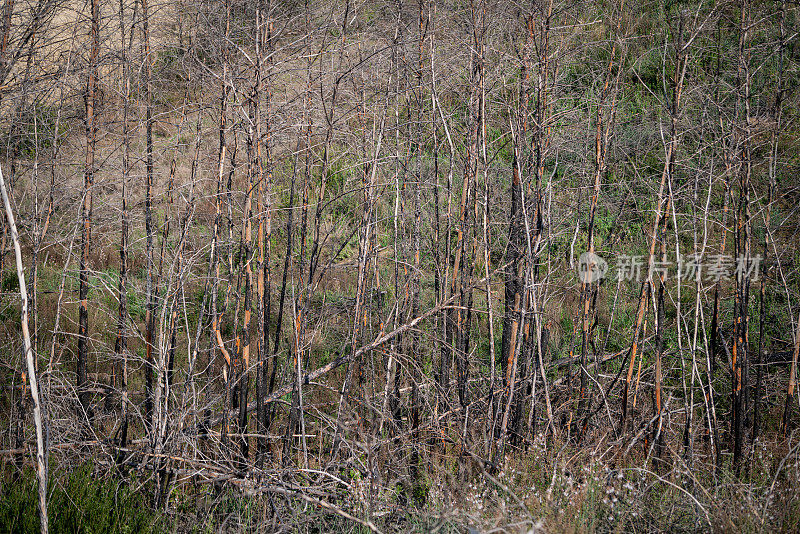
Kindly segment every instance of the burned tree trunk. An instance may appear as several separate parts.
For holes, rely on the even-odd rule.
[[[85,102],[86,120],[86,155],[84,171],[84,184],[81,214],[81,254],[79,280],[79,316],[78,339],[77,380],[78,394],[82,410],[86,413],[90,413],[89,394],[86,390],[87,372],[86,367],[89,341],[88,326],[88,263],[91,244],[91,229],[92,201],[95,167],[95,154],[97,138],[96,109],[96,99],[98,68],[100,12],[98,0],[93,0],[91,6],[91,16],[89,72]]]

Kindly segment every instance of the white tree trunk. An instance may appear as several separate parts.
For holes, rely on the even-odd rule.
[[[39,495],[39,507],[41,530],[42,534],[46,534],[48,530],[47,505],[47,475],[42,408],[39,395],[35,364],[28,325],[28,303],[21,249],[16,224],[1,168],[0,169],[0,190],[10,230],[14,248],[21,301],[21,326],[24,342],[24,348],[31,393],[34,404],[34,418],[37,440],[37,472]]]

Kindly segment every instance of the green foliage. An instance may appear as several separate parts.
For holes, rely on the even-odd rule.
[[[15,292],[19,290],[19,283],[18,276],[16,270],[8,270],[3,273],[2,281],[0,281],[0,289],[4,292]]]
[[[30,159],[37,155],[51,154],[50,150],[57,136],[63,138],[68,126],[66,121],[58,121],[58,108],[41,102],[36,101],[30,104],[24,109],[20,110],[18,116],[9,129],[3,132],[3,136],[14,148],[17,156]],[[55,129],[58,122],[58,130]]]
[[[164,76],[176,76],[183,60],[185,53],[183,49],[177,46],[169,46],[161,50],[155,52],[155,58],[153,64],[153,70],[157,78]]]
[[[48,266],[40,266],[37,275],[37,291],[46,291],[55,293],[59,290],[63,274],[63,272],[59,269]]]
[[[99,479],[94,474],[92,464],[87,464],[66,474],[57,472],[51,473],[49,485],[48,504],[49,527],[51,532],[86,533],[115,532],[129,534],[143,534],[160,531],[160,518],[150,510],[145,498],[123,482]],[[22,473],[2,473],[3,483],[0,492],[0,533],[39,533],[37,480],[33,469],[27,469]]]
[[[129,288],[127,295],[127,308],[129,316],[134,319],[140,320],[144,320],[145,316],[145,298],[142,293]]]
[[[489,126],[487,129],[487,138],[488,144],[491,148],[492,155],[496,154],[499,161],[509,164],[513,161],[513,146],[507,132],[502,131],[499,127]]]
[[[430,489],[430,485],[427,480],[420,479],[414,486],[412,491],[414,503],[419,507],[423,507],[427,501]]]

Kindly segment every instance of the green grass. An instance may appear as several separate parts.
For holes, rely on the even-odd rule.
[[[130,484],[96,477],[92,464],[87,464],[66,474],[58,471],[51,472],[48,490],[48,512],[50,533],[74,532],[91,533],[113,532],[131,534],[141,534],[163,531],[165,526],[160,516],[151,510],[146,498],[132,488]],[[7,469],[2,474],[3,483],[0,492],[0,533],[40,533],[38,510],[37,480],[32,469],[25,469],[22,474]]]

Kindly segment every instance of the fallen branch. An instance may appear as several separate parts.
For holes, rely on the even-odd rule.
[[[458,295],[453,295],[447,300],[428,310],[409,322],[402,325],[390,332],[378,337],[370,343],[349,354],[342,354],[327,364],[315,370],[305,374],[302,378],[302,385],[307,385],[312,381],[328,373],[353,359],[378,348],[387,342],[403,333],[416,327],[419,323],[445,309],[451,304]],[[265,405],[276,401],[293,390],[295,383],[288,383],[262,399],[261,402]],[[208,422],[206,426],[213,426],[222,422],[225,417],[219,416]],[[256,400],[246,405],[245,409],[248,413],[256,408]],[[483,282],[478,280],[477,284]]]

